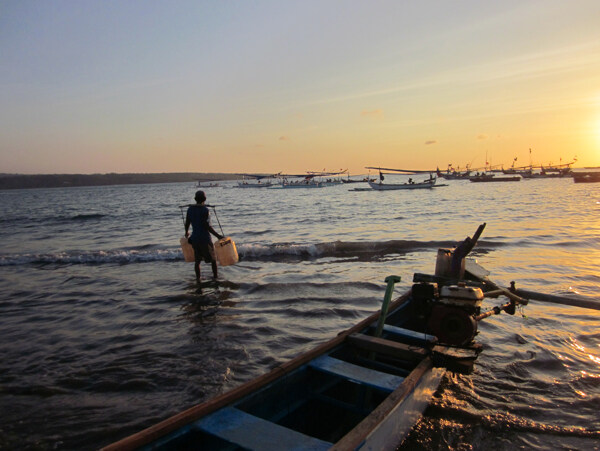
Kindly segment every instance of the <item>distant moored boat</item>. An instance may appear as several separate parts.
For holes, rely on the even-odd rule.
[[[575,183],[591,183],[600,182],[600,172],[576,172],[574,173],[573,174],[573,178]]]

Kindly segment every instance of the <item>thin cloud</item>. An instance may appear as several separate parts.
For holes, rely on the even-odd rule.
[[[383,119],[384,117],[383,111],[380,109],[375,109],[377,110],[367,111],[363,111],[360,113],[362,117],[377,119]]]
[[[289,137],[287,136],[280,136],[279,139],[279,141],[288,141],[289,139]]]
[[[477,137],[478,140],[487,140],[489,138],[487,134],[479,134]]]
[[[496,83],[500,80],[523,80],[582,70],[592,71],[597,68],[600,54],[600,50],[596,39],[567,46],[556,48],[543,52],[525,53],[501,60],[494,60],[469,66],[462,66],[443,71],[429,77],[404,82],[400,85],[393,85],[379,89],[359,92],[352,92],[334,97],[307,102],[310,105],[335,103],[352,100],[387,95],[421,89],[459,84],[466,85]]]
[[[437,140],[427,140],[429,141],[425,141],[425,145],[430,145],[437,144]]]

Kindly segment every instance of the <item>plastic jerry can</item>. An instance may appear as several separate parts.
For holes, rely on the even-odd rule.
[[[235,243],[230,237],[223,237],[214,244],[216,256],[220,266],[228,266],[237,263],[239,259]]]
[[[185,236],[180,239],[180,242],[185,261],[188,262],[194,262],[195,260],[195,255],[194,250],[192,246],[188,241],[189,240]]]

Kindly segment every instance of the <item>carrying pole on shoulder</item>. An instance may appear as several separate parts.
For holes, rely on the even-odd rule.
[[[216,207],[214,206],[212,206],[208,205],[213,208],[213,211],[215,215],[215,219],[216,218],[221,231],[221,235],[225,235],[224,233],[221,225],[216,212]]]
[[[183,208],[187,207],[185,206],[179,206],[182,219],[182,221],[185,229],[185,218],[183,212]]]

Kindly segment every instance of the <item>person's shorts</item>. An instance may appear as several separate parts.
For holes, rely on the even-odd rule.
[[[212,243],[191,243],[194,250],[195,256],[195,261],[199,263],[199,262],[203,261],[207,263],[210,263],[216,260],[215,254],[214,247]]]

